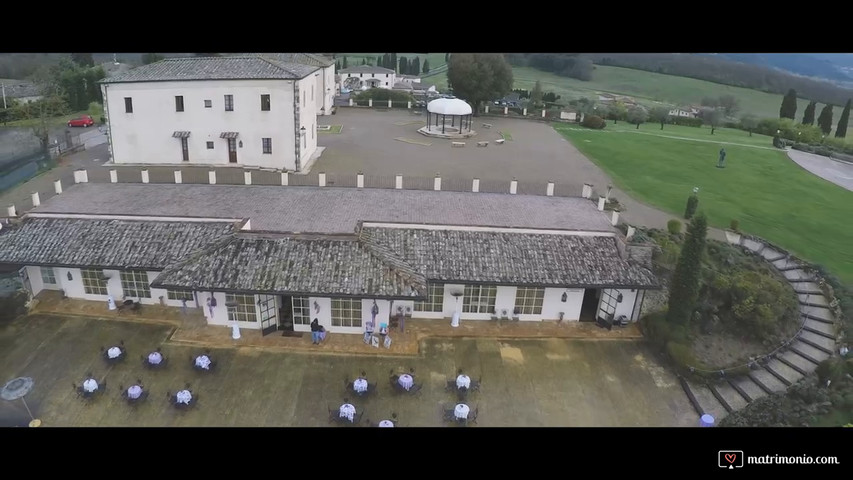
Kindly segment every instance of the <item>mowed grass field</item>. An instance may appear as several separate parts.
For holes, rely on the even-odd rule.
[[[553,127],[607,173],[618,187],[633,197],[663,210],[682,216],[687,198],[694,187],[699,187],[699,209],[707,213],[711,226],[728,228],[732,219],[738,220],[742,231],[764,237],[803,258],[823,265],[847,282],[853,282],[853,221],[853,193],[809,173],[790,160],[784,152],[770,148],[771,138],[730,129],[717,129],[713,137],[707,128],[668,126],[662,131],[655,124],[644,124],[639,131],[624,122],[614,125],[610,122],[604,130],[591,130],[571,125],[557,124]],[[726,169],[716,169],[720,147],[726,148]]]

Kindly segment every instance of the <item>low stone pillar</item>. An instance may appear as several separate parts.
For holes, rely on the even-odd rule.
[[[388,107],[389,109],[392,108],[392,100],[390,99],[388,99],[387,104],[388,102]]]
[[[15,217],[17,216],[16,212],[16,208],[15,205],[10,205],[8,206],[7,207],[7,216],[10,217]]]
[[[364,188],[364,174],[360,172],[357,175],[357,188]]]
[[[208,175],[209,179],[209,184],[214,185],[212,184],[216,184],[216,171],[212,170],[210,170]]]
[[[434,190],[436,191],[440,191],[441,189],[441,179],[440,174],[436,174],[436,176],[434,180]]]
[[[247,185],[252,185],[252,173],[249,171],[244,171],[244,184]]]
[[[554,182],[548,182],[546,190],[546,196],[553,196],[554,194],[554,189],[555,185]]]
[[[585,198],[591,198],[592,192],[592,184],[585,183],[583,186],[583,190],[582,197]]]
[[[475,178],[474,177],[472,184],[472,192],[476,193],[479,192],[480,180],[481,179]]]
[[[281,175],[281,185],[284,186],[288,186],[289,184],[289,173],[287,172],[282,172]]]
[[[146,184],[149,183],[149,173],[147,169],[143,169],[142,171],[141,169],[141,177],[142,183]]]
[[[598,205],[598,210],[600,211],[604,211],[604,208],[606,200],[603,196],[599,196]]]
[[[117,172],[115,169],[111,169],[109,172],[110,178],[110,182],[113,183],[118,183]],[[76,179],[75,177],[75,181],[76,183]]]
[[[323,187],[327,186],[326,185],[326,175],[324,172],[320,172],[318,176],[318,186]]]
[[[174,173],[174,180],[175,184],[181,184],[182,182],[182,171],[180,170],[176,170],[172,173]]]
[[[407,103],[407,109],[411,109],[412,107],[412,103],[413,102],[409,101]]]
[[[544,108],[541,113],[542,118],[545,118],[546,116],[546,111]]]
[[[373,99],[371,99],[373,98],[369,99],[368,105],[369,107],[373,107]]]
[[[54,182],[54,186],[55,192],[56,194],[60,194],[62,193],[62,189],[61,180],[57,180],[55,181]]]
[[[527,108],[523,108],[523,116],[526,116],[527,114]]]
[[[615,210],[613,210],[611,216],[611,224],[615,226],[618,224],[619,216],[619,212]]]
[[[513,179],[510,183],[510,194],[516,194],[517,192],[517,184],[518,184],[517,180]]]
[[[395,188],[398,189],[402,189],[403,187],[403,176],[401,175],[396,175],[395,180]]]
[[[485,109],[484,113],[488,114],[489,112],[489,105],[485,105]]]
[[[32,192],[31,194],[31,198],[33,206],[33,207],[37,207],[40,206],[40,197],[38,192]]]
[[[78,169],[74,171],[74,179],[75,183],[87,183],[88,181],[88,177],[87,170],[85,169]]]
[[[354,104],[354,102],[352,98],[349,98],[348,100],[348,104],[351,108]]]
[[[636,230],[634,227],[630,226],[627,227],[626,239],[629,240],[633,237],[636,231]]]

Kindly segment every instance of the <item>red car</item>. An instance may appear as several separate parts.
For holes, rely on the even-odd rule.
[[[66,124],[70,127],[87,127],[91,126],[95,124],[93,117],[89,115],[84,115],[77,118],[71,120]]]

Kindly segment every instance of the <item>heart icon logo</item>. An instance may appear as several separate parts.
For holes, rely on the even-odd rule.
[[[725,454],[725,459],[731,464],[733,464],[735,462],[736,458],[736,454]]]

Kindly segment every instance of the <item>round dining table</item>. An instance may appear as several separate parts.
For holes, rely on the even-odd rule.
[[[129,387],[127,391],[127,395],[129,399],[138,399],[141,395],[143,391],[142,387],[138,385],[133,385]]]
[[[357,378],[353,383],[353,388],[355,392],[360,393],[366,392],[368,389],[368,382],[366,379],[362,378]]]
[[[394,423],[392,421],[388,420],[384,420],[380,421],[378,426],[381,427],[389,428],[390,427],[395,427]]]
[[[413,378],[411,375],[407,374],[403,374],[398,377],[398,382],[404,389],[409,390],[413,385]]]
[[[97,390],[98,388],[98,383],[95,379],[91,378],[87,379],[83,382],[83,389],[87,392],[91,393]]]
[[[461,403],[455,406],[454,410],[454,414],[456,418],[460,420],[467,419],[470,411],[470,409],[468,405]]]

